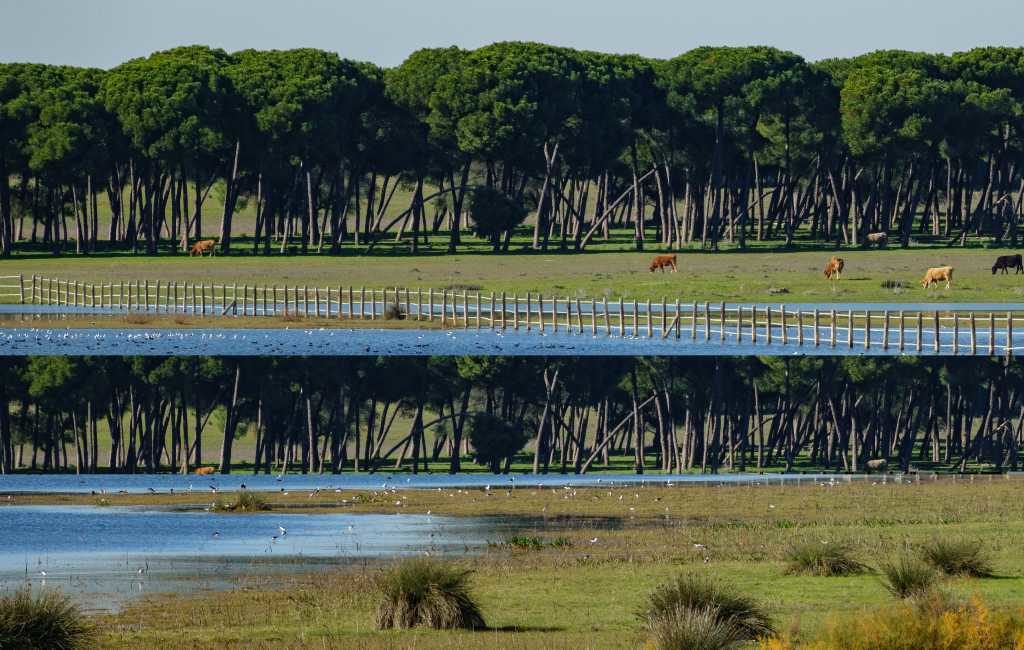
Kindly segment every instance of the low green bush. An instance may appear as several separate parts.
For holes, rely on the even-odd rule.
[[[422,626],[437,629],[477,629],[485,627],[483,616],[469,589],[468,579],[470,572],[431,558],[415,558],[403,561],[383,573],[377,584],[380,600],[376,613],[376,624],[379,629],[408,629]]]
[[[647,598],[646,604],[636,613],[650,630],[657,624],[674,625],[671,621],[679,622],[684,620],[679,610],[686,609],[692,612],[691,620],[696,621],[697,614],[713,612],[716,620],[735,629],[738,639],[754,640],[774,633],[774,626],[769,616],[754,599],[736,592],[729,587],[712,581],[708,578],[691,574],[682,574],[656,588]]]
[[[931,566],[909,555],[903,555],[889,562],[881,563],[880,568],[883,575],[886,588],[895,596],[899,598],[907,598],[918,596],[931,590],[937,582],[937,574]]]
[[[850,548],[846,545],[833,543],[823,543],[816,541],[810,541],[796,544],[788,549],[786,558],[787,562],[786,572],[792,574],[803,574],[819,576],[843,576],[861,573],[866,569],[865,565],[854,559]]]
[[[934,540],[925,544],[921,548],[921,556],[926,563],[947,575],[961,575],[975,577],[991,577],[993,573],[991,562],[980,542],[965,540]]]
[[[46,589],[33,593],[30,587],[25,586],[7,595],[0,596],[0,650],[44,650],[78,650],[94,647],[95,631],[77,605],[68,597],[57,590]]]

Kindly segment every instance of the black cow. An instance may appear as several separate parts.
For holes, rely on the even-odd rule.
[[[1024,272],[1024,263],[1020,254],[1013,255],[1007,255],[998,257],[992,267],[992,272],[993,276],[997,271],[1002,270],[1004,274],[1008,274],[1008,269],[1012,267],[1016,269],[1015,274]]]

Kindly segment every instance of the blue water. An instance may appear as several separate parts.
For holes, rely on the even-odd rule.
[[[907,328],[901,351],[898,330],[890,326],[887,347],[883,327],[873,327],[870,333],[870,347],[866,347],[863,328],[854,329],[851,338],[842,326],[835,331],[836,346],[830,345],[831,329],[818,327],[819,345],[813,345],[814,327],[803,327],[804,345],[798,345],[799,329],[794,325],[786,328],[784,344],[782,328],[774,325],[770,344],[763,324],[754,343],[747,327],[739,336],[733,326],[727,326],[724,333],[713,323],[706,333],[699,324],[695,332],[684,326],[679,337],[662,338],[655,327],[653,338],[647,338],[642,327],[637,337],[628,326],[623,336],[620,332],[579,333],[500,330],[427,330],[304,328],[268,329],[179,328],[127,329],[87,328],[0,328],[0,355],[99,355],[344,356],[411,355],[584,356],[660,355],[673,356],[717,355],[917,355],[917,329]],[[922,331],[920,355],[970,355],[970,334],[962,324],[956,338],[950,328],[940,330],[938,352],[934,347],[934,332],[926,325]],[[1008,343],[1005,330],[997,327],[991,340],[994,354],[1004,354]],[[989,355],[989,331],[981,327],[975,340],[978,355]],[[1024,332],[1017,328],[1009,344],[1015,355],[1024,349]]]
[[[79,476],[63,474],[19,474],[0,476],[0,494],[37,493],[88,493],[105,494],[128,493],[194,493],[200,501],[212,496],[214,487],[217,491],[237,491],[244,485],[252,491],[285,491],[474,488],[513,489],[536,487],[582,487],[649,484],[654,485],[786,482],[790,483],[835,480],[835,474],[762,474],[744,473],[671,475],[663,474],[524,474],[495,475],[489,474],[412,474],[379,473],[371,474],[347,472],[342,474],[290,474],[282,476],[237,474],[204,476],[169,474],[92,474]],[[843,476],[840,480],[860,480],[861,476]]]
[[[246,577],[313,571],[318,567],[333,566],[419,554],[456,555],[478,552],[486,543],[500,541],[523,527],[513,519],[441,517],[419,513],[388,515],[362,514],[220,514],[207,512],[82,506],[24,506],[0,504],[0,518],[6,532],[0,536],[0,591],[27,583],[35,587],[57,587],[78,597],[89,609],[115,610],[124,600],[140,593],[171,592],[230,588]]]

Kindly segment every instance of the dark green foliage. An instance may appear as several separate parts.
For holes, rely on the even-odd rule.
[[[937,580],[937,573],[931,566],[909,555],[903,555],[891,561],[883,563],[879,567],[883,575],[886,588],[891,594],[899,598],[908,598],[923,594],[933,588]]]
[[[787,563],[787,572],[793,574],[804,574],[820,576],[842,576],[860,573],[866,569],[865,565],[854,559],[848,546],[837,543],[824,543],[816,541],[808,541],[795,544],[788,549],[786,557]]]
[[[484,413],[475,413],[469,421],[469,439],[475,451],[477,462],[487,466],[495,473],[501,472],[504,464],[523,448],[529,438],[527,434],[521,426],[490,414]]]
[[[271,509],[265,498],[258,493],[244,490],[238,492],[230,502],[224,503],[219,501],[214,504],[214,510],[232,512],[253,512],[266,511]]]
[[[922,546],[920,552],[922,557],[927,564],[947,575],[960,575],[974,577],[991,577],[993,573],[991,562],[980,542],[967,540],[949,540],[937,539],[926,543]]]
[[[79,650],[93,647],[95,631],[78,607],[66,596],[56,590],[44,589],[34,595],[30,587],[25,586],[9,594],[0,596],[0,650]]]
[[[469,590],[468,579],[471,572],[459,569],[446,563],[429,558],[417,558],[404,561],[385,571],[378,581],[379,602],[376,614],[376,625],[378,629],[408,629],[418,627],[427,627],[435,629],[480,629],[485,627],[484,619]]]
[[[700,620],[702,614],[713,614],[715,619],[724,625],[735,629],[736,639],[751,640],[770,635],[775,631],[770,617],[754,599],[735,592],[731,587],[722,585],[708,577],[691,574],[682,574],[655,589],[648,597],[646,602],[638,612],[638,617],[650,627],[665,623],[669,625],[688,618],[694,621]],[[690,610],[690,614],[684,614],[680,610]]]
[[[525,207],[499,190],[485,187],[481,187],[474,190],[471,196],[471,215],[476,233],[480,236],[491,240],[495,252],[502,248],[504,235],[523,222],[529,212]]]

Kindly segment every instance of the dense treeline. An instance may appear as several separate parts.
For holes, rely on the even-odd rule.
[[[906,247],[914,236],[937,237],[955,245],[975,236],[1016,243],[1024,196],[1024,48],[980,48],[947,56],[893,50],[811,64],[795,54],[765,47],[701,47],[666,61],[512,42],[467,51],[451,48],[418,50],[397,68],[386,70],[313,49],[228,52],[201,46],[179,47],[127,62],[109,71],[33,64],[0,64],[0,253],[8,256],[19,241],[86,253],[100,246],[142,251],[181,250],[189,239],[215,232],[225,253],[238,235],[232,221],[243,202],[255,210],[255,223],[244,244],[253,251],[337,251],[344,243],[368,250],[384,237],[403,239],[414,252],[431,236],[440,235],[454,251],[468,229],[507,250],[510,232],[533,212],[533,247],[580,250],[613,228],[631,228],[638,248],[649,238],[667,247],[772,240],[792,244],[797,235],[822,243],[858,246],[868,232],[886,230]],[[109,205],[110,217],[99,220],[100,205]]]
[[[518,461],[538,472],[582,472],[625,463],[636,471],[699,471],[779,469],[864,470],[869,460],[886,459],[892,467],[925,466],[952,470],[1017,468],[1024,416],[1024,364],[996,359],[798,358],[403,358],[272,358],[35,357],[0,359],[0,467],[5,473],[24,468],[45,471],[187,472],[198,464],[205,446],[218,446],[221,471],[243,464],[258,472],[308,472],[371,471],[401,467],[416,472],[438,463],[456,473],[468,458],[499,473]],[[231,445],[245,434],[255,441],[253,456],[239,460]]]

